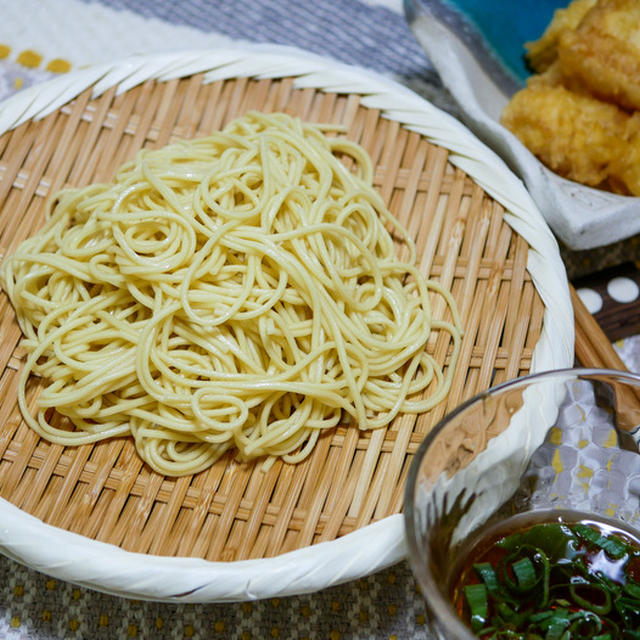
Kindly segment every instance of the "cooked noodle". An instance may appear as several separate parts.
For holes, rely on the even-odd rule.
[[[347,420],[366,430],[385,426],[400,412],[422,413],[442,400],[448,391],[460,343],[460,324],[451,293],[419,274],[412,242],[373,188],[372,162],[360,146],[283,114],[250,113],[209,137],[175,143],[159,150],[144,150],[117,172],[114,182],[61,191],[52,201],[46,225],[1,264],[2,284],[16,310],[28,355],[20,380],[19,403],[26,422],[45,439],[67,446],[132,434],[141,457],[156,471],[169,475],[190,474],[206,468],[233,446],[242,459],[282,456],[286,462],[297,462],[309,454],[322,431]],[[448,366],[442,369],[425,347],[433,331],[449,333],[452,346]],[[33,372],[43,379],[35,416],[30,412],[26,396],[27,379]],[[449,319],[432,318],[430,297],[440,295],[447,303]],[[403,241],[408,260],[399,260],[390,230]],[[349,158],[354,167],[348,170],[340,158]]]

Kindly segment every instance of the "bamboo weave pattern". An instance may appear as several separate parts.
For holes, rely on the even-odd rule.
[[[400,416],[388,429],[364,432],[342,426],[322,437],[311,457],[296,466],[277,463],[265,474],[259,464],[241,464],[226,456],[204,473],[177,479],[164,478],[145,467],[126,438],[72,449],[43,442],[21,422],[16,400],[16,385],[23,356],[19,329],[5,295],[0,298],[1,315],[0,448],[0,495],[45,522],[132,551],[170,556],[190,556],[223,561],[268,557],[338,537],[401,510],[404,481],[412,455],[429,429],[450,409],[480,390],[529,371],[533,349],[540,335],[544,307],[526,271],[528,246],[503,220],[504,209],[465,174],[448,163],[448,152],[361,104],[359,96],[293,88],[291,80],[236,79],[203,84],[201,75],[165,82],[147,82],[118,95],[113,88],[93,100],[89,90],[40,121],[29,121],[0,137],[0,254],[5,255],[41,224],[44,200],[59,188],[110,179],[116,168],[143,146],[159,148],[174,139],[204,135],[251,109],[288,112],[311,122],[332,122],[346,124],[348,137],[366,147],[376,166],[375,185],[390,208],[416,239],[422,271],[452,290],[466,328],[458,368],[448,400],[423,416]],[[434,334],[429,346],[438,361],[446,365],[450,345],[445,337]],[[469,433],[464,444],[475,449],[482,446],[483,433]],[[31,397],[37,392],[38,380],[32,380]]]

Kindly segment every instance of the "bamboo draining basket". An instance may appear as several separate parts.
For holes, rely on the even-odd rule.
[[[76,72],[15,96],[0,107],[0,252],[5,256],[42,224],[44,203],[57,189],[111,179],[116,168],[143,147],[160,147],[175,139],[203,136],[249,110],[283,111],[313,122],[341,123],[348,137],[365,146],[374,161],[376,186],[389,206],[415,237],[423,272],[452,289],[466,330],[449,398],[427,414],[401,416],[388,428],[366,433],[344,425],[322,435],[311,457],[294,466],[276,462],[266,473],[259,463],[239,463],[230,454],[200,474],[176,479],[159,475],[143,464],[128,438],[74,448],[48,444],[24,425],[17,405],[16,385],[24,357],[14,313],[4,294],[1,298],[0,491],[3,520],[0,543],[3,552],[52,575],[114,593],[145,598],[197,601],[232,600],[299,593],[360,576],[402,559],[404,552],[401,512],[405,477],[414,452],[427,432],[449,409],[492,384],[536,370],[573,364],[573,322],[566,278],[555,242],[521,184],[500,161],[456,121],[395,82],[359,70],[274,47],[142,57]],[[429,347],[443,366],[448,366],[449,343],[436,334]],[[482,447],[483,433],[469,434],[468,446]]]

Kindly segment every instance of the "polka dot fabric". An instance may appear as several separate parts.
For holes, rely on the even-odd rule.
[[[397,640],[426,637],[426,615],[421,596],[405,562],[363,580],[331,588],[317,594],[252,602],[203,605],[155,603],[124,599],[102,594],[41,575],[7,559],[0,562],[1,602],[4,609],[0,622],[0,636],[4,639],[56,639],[127,640],[135,638],[153,638],[157,640],[199,639],[258,640],[277,638],[285,640],[321,639],[337,640],[374,639]]]

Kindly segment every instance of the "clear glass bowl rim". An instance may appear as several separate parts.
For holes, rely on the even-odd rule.
[[[414,510],[413,497],[420,466],[431,445],[450,422],[477,402],[508,389],[527,385],[532,382],[558,376],[591,377],[609,377],[628,382],[640,388],[640,375],[629,371],[606,368],[575,367],[549,370],[518,377],[498,384],[473,396],[456,407],[442,418],[425,437],[415,454],[410,466],[405,486],[403,511],[409,564],[423,592],[423,596],[429,604],[430,615],[435,615],[444,632],[454,634],[458,640],[476,640],[477,638],[459,618],[450,602],[442,596],[430,571],[420,560],[421,554],[414,525]],[[424,575],[420,575],[417,569],[418,565],[424,569]]]

